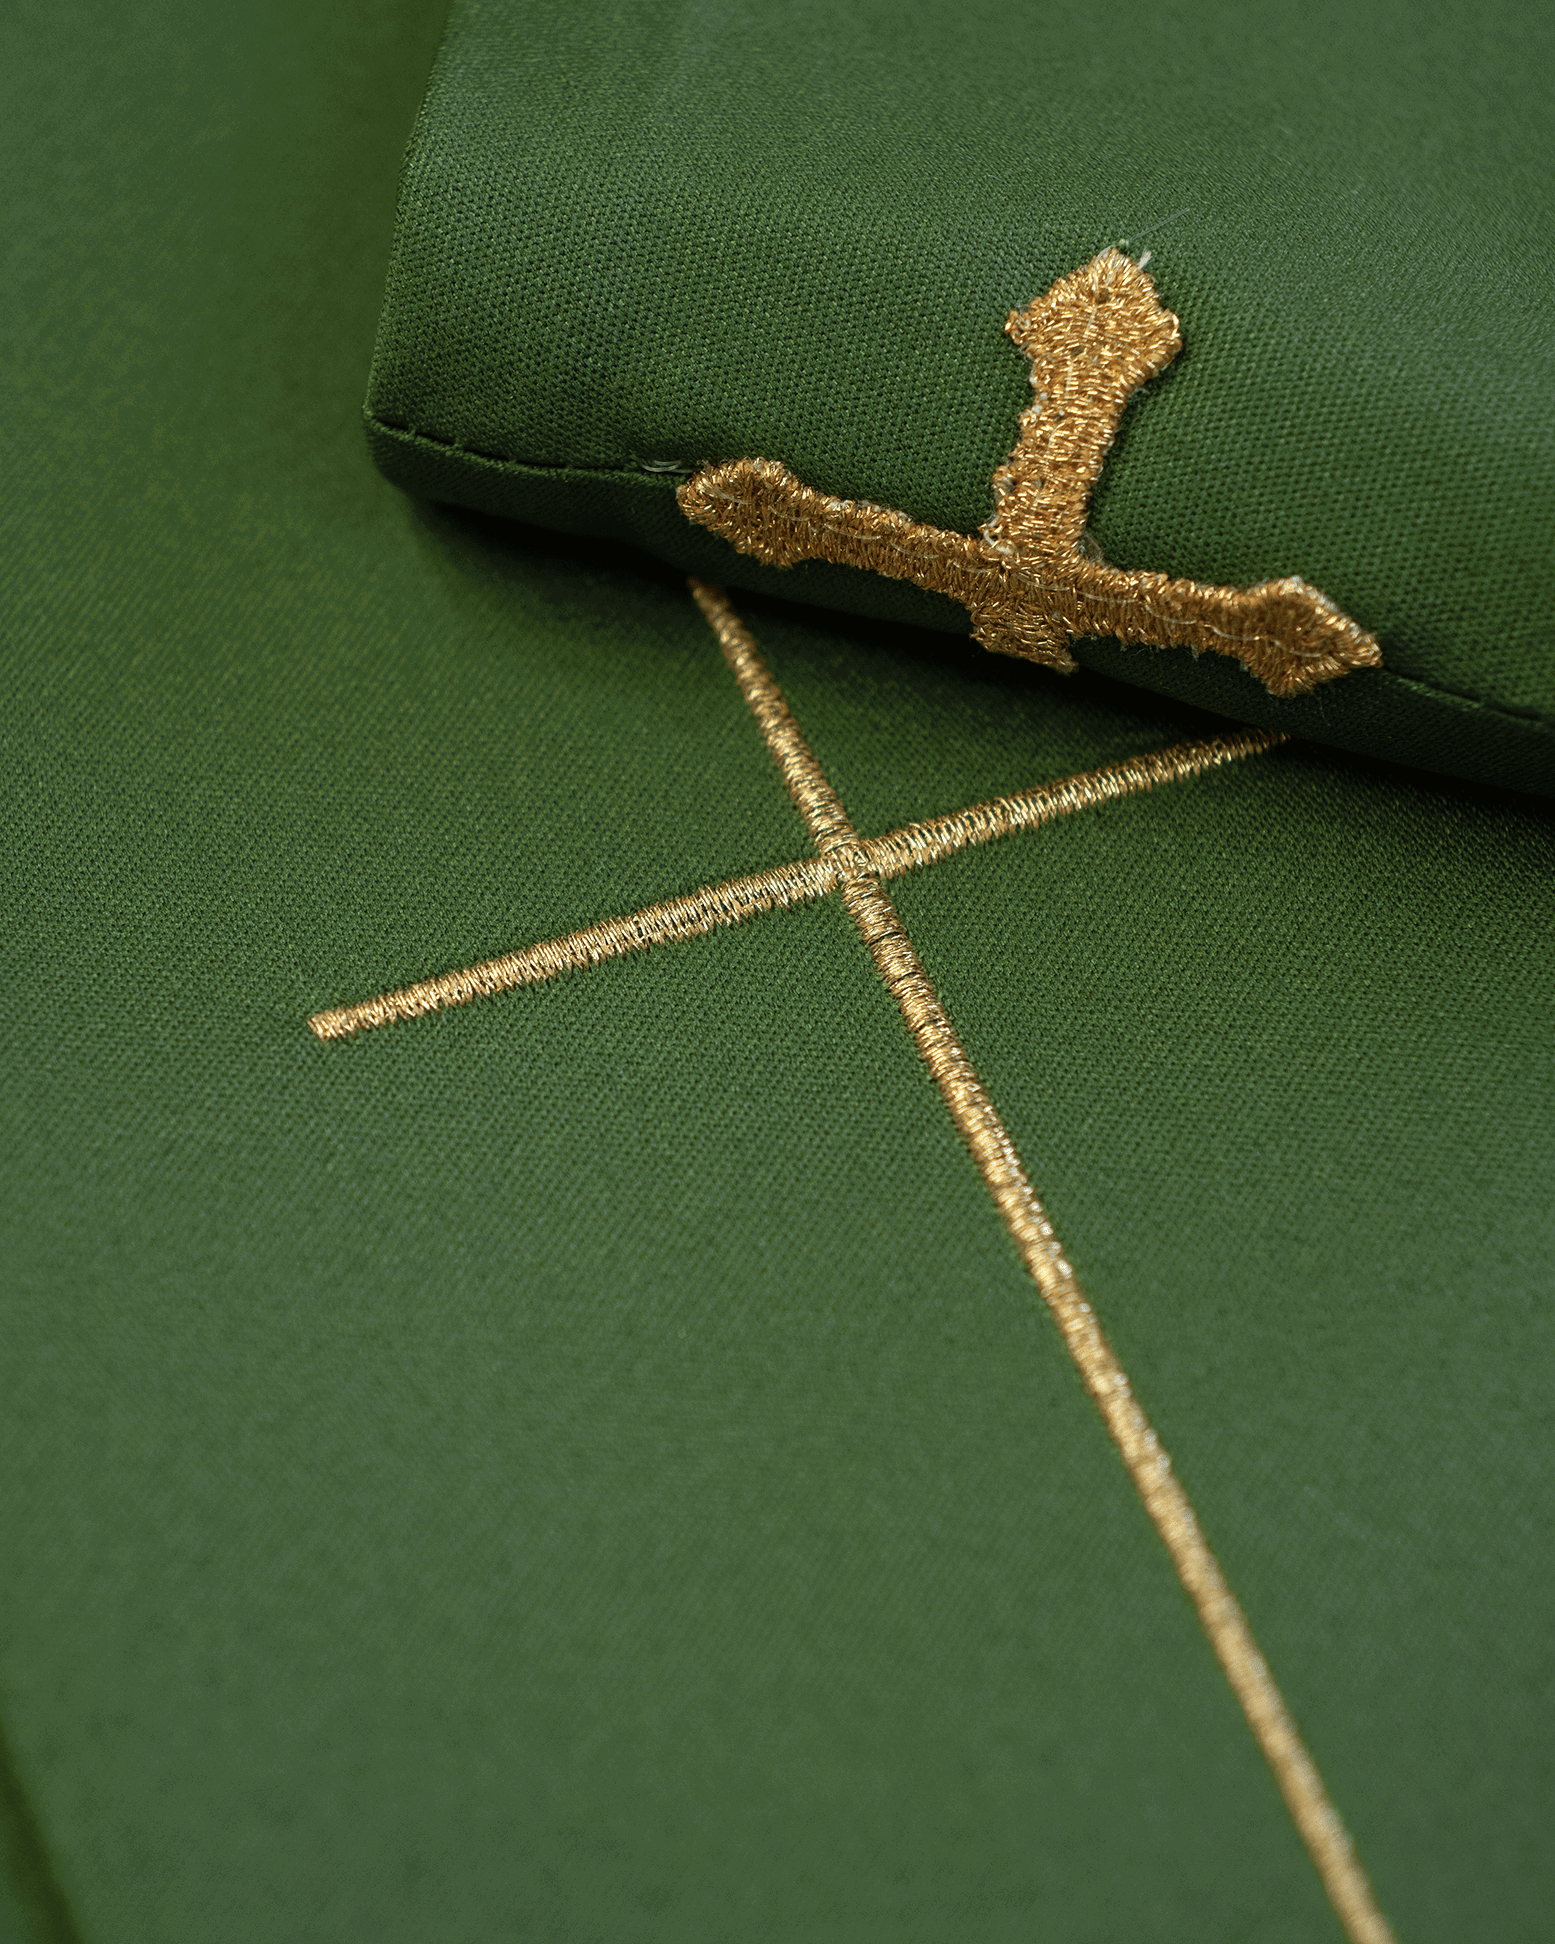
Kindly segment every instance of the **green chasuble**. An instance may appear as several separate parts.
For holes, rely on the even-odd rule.
[[[1549,23],[1532,10],[704,5],[530,6],[389,1],[28,5],[7,34],[4,551],[7,965],[0,1313],[7,1391],[0,1597],[0,1938],[7,1944],[1122,1944],[1537,1944],[1551,1929],[1555,1109]],[[770,565],[683,511],[707,469],[761,458],[831,501],[977,543],[1036,388],[1004,320],[1112,249],[1174,319],[1181,345],[1125,407],[1067,559],[1235,590],[1299,575],[1379,653],[1282,699],[1227,652],[1074,634],[1072,675],[981,647],[956,599],[846,562]],[[309,1023],[405,991],[370,1031]]]

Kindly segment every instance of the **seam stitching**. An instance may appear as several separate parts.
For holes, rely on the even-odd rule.
[[[433,445],[436,449],[479,458],[485,463],[514,468],[528,474],[555,477],[573,475],[596,481],[660,490],[666,488],[672,475],[612,466],[568,464],[532,460],[449,441],[411,427],[408,423],[387,419],[364,406],[363,420],[371,429],[392,435],[397,440]],[[1448,698],[1501,720],[1555,732],[1555,716],[1535,709],[1518,709],[1401,673],[1396,669],[1383,668],[1375,671],[1430,696]]]

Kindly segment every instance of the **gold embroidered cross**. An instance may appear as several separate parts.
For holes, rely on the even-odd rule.
[[[1259,730],[1168,748],[872,838],[861,835],[823,772],[747,630],[721,590],[693,581],[691,587],[811,836],[813,855],[750,876],[725,882],[360,1003],[316,1013],[307,1023],[320,1040],[333,1040],[440,1010],[836,893],[850,914],[961,1135],[1160,1536],[1352,1944],[1395,1944],[1341,1820],[1171,1465],[1053,1231],[1012,1140],[962,1044],[892,903],[884,881],[975,845],[1256,755],[1286,738]]]
[[[949,595],[970,609],[975,638],[988,648],[1072,671],[1071,638],[1112,636],[1127,644],[1187,647],[1235,656],[1276,697],[1296,696],[1355,668],[1381,666],[1379,644],[1321,592],[1293,576],[1238,590],[1107,565],[1086,535],[1087,504],[1129,398],[1170,363],[1182,344],[1177,318],[1160,304],[1152,279],[1124,253],[1110,248],[1006,320],[1005,330],[1030,361],[1033,402],[1021,415],[1017,447],[992,476],[995,511],[977,536],[947,532],[873,503],[829,497],[805,485],[777,461],[753,457],[705,467],[678,490],[686,515],[766,564],[784,566],[811,559],[863,568]]]

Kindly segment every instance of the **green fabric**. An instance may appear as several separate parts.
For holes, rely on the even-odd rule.
[[[410,153],[367,410],[377,462],[411,492],[577,532],[625,538],[703,576],[878,616],[965,631],[966,612],[950,600],[844,567],[763,568],[681,519],[662,466],[756,454],[784,461],[809,483],[971,532],[989,515],[991,470],[1013,444],[1027,367],[1001,333],[1005,315],[1112,241],[1149,249],[1163,300],[1182,317],[1186,350],[1130,407],[1093,506],[1092,528],[1109,560],[1230,585],[1299,572],[1380,638],[1386,664],[1282,702],[1224,657],[1085,643],[1085,664],[1248,721],[1480,781],[1555,791],[1555,314],[1547,300],[1548,229],[1555,204],[1555,13],[1505,0],[1469,8],[1394,0],[1257,1],[1047,0],[1037,9],[998,1],[648,0],[588,9],[468,0],[457,8]]]
[[[23,10],[5,74],[13,459],[0,477],[8,641],[1,730],[8,779],[0,1311],[7,1375],[0,1524],[0,1701],[16,1785],[1,1792],[19,1927],[52,1944],[485,1944],[503,1937],[658,1944],[1335,1938],[1307,1863],[1165,1559],[861,946],[832,902],[341,1045],[316,1043],[307,1013],[807,849],[756,731],[677,576],[624,552],[411,505],[373,472],[355,418],[390,238],[395,167],[440,25],[426,5],[97,4]],[[1547,1933],[1551,1765],[1551,842],[1542,806],[1300,746],[953,860],[895,887],[902,912],[1179,1467],[1406,1944],[1532,1944]],[[1064,685],[943,633],[742,603],[827,771],[867,831],[1201,732],[1213,719],[1086,671]]]
[[[78,1944],[79,1935],[53,1866],[46,1837],[39,1827],[24,1784],[0,1732],[0,1944]]]

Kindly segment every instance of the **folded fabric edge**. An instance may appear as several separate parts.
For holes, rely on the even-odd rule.
[[[817,607],[962,636],[970,633],[966,610],[947,597],[847,566],[815,561],[782,568],[766,566],[684,518],[674,498],[680,475],[663,471],[543,466],[475,451],[381,419],[368,406],[363,417],[372,456],[383,476],[410,495],[569,534],[625,542],[699,578]],[[1555,725],[1385,669],[1360,669],[1315,694],[1285,699],[1272,697],[1235,661],[1091,639],[1074,643],[1075,660],[1096,672],[1248,724],[1363,755],[1487,786],[1555,796]]]

